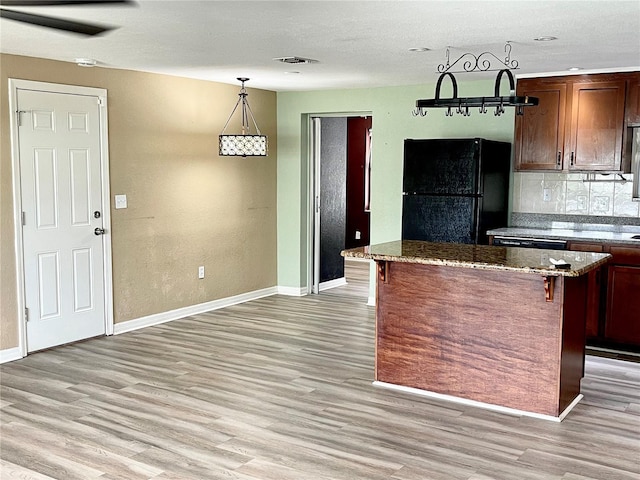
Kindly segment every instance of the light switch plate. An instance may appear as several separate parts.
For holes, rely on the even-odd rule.
[[[119,195],[115,195],[115,209],[123,209],[127,208],[127,198],[125,194],[121,194]]]

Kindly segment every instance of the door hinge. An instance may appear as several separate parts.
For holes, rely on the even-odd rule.
[[[18,127],[21,127],[22,125],[22,115],[20,114],[26,113],[29,111],[22,110],[18,110],[16,111],[17,119],[17,123]]]
[[[29,310],[26,306],[25,308],[25,321],[28,321],[29,319]]]
[[[26,215],[24,211],[22,211],[21,214],[21,220],[22,226],[25,226],[26,224]]]
[[[103,97],[98,97],[98,102],[99,106],[105,106],[106,104],[106,99]]]

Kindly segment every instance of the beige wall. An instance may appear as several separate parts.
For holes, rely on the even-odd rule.
[[[276,93],[249,88],[249,100],[261,131],[269,136],[269,156],[265,158],[219,158],[217,154],[217,136],[236,102],[239,86],[107,68],[81,68],[72,63],[0,54],[1,146],[0,171],[0,261],[0,350],[18,346],[12,186],[8,100],[8,78],[14,78],[104,88],[108,91],[108,98],[114,306],[116,323],[276,285]],[[114,194],[127,194],[128,209],[113,210]],[[198,265],[206,266],[206,279],[197,280]]]

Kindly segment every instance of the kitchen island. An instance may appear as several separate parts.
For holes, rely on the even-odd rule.
[[[343,256],[375,260],[377,267],[375,384],[519,414],[561,420],[581,398],[580,383],[584,373],[585,324],[587,273],[605,264],[610,256],[606,254],[544,250],[415,241],[397,241],[345,250]],[[569,263],[562,268],[552,266],[551,258]]]

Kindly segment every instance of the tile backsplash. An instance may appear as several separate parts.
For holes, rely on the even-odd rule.
[[[541,173],[515,172],[513,180],[512,201],[512,212],[528,213],[559,214],[640,218],[640,202],[632,202],[632,183],[633,175],[624,173],[625,183],[610,180],[621,180],[617,175],[588,174]],[[587,179],[595,180],[590,183]]]

